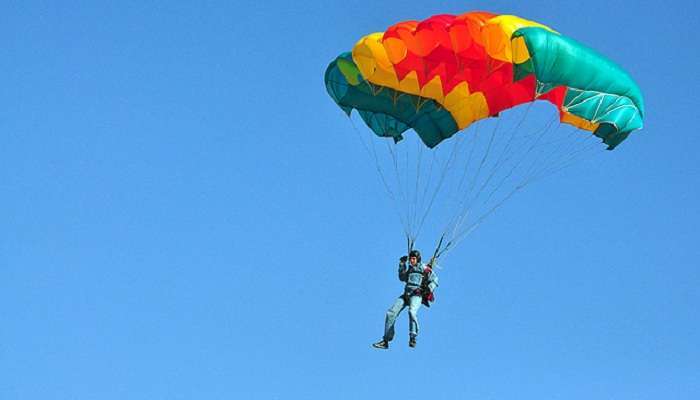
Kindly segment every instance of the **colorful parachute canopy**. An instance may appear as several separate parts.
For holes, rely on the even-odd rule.
[[[403,132],[410,128],[415,130],[427,146],[431,148],[478,120],[498,116],[499,112],[524,103],[539,100],[549,101],[557,107],[561,121],[592,132],[612,149],[643,124],[644,107],[641,92],[629,75],[618,66],[598,53],[540,24],[510,15],[497,15],[486,12],[470,12],[458,16],[437,15],[420,22],[412,21],[400,22],[382,33],[374,33],[361,38],[350,53],[343,53],[330,64],[324,76],[327,90],[336,103],[347,113],[356,108],[365,122],[377,135],[401,140]]]

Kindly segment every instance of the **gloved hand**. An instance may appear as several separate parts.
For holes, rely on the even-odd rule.
[[[404,262],[405,264],[408,258],[407,256],[402,256],[400,259],[400,263],[404,264]]]

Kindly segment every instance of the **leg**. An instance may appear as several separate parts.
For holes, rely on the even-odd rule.
[[[394,303],[386,312],[385,327],[384,339],[388,342],[392,340],[394,336],[394,327],[396,319],[400,312],[406,307],[406,303],[403,296],[399,296]]]
[[[421,305],[422,300],[421,296],[411,296],[409,300],[409,312],[409,329],[410,337],[415,338],[418,334],[419,330],[419,326],[417,316],[418,311]]]

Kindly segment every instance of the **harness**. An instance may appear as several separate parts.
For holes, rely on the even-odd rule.
[[[432,267],[428,264],[425,269],[422,278],[420,289],[421,296],[422,298],[422,302],[426,307],[430,307],[432,302],[434,302],[435,298],[433,293],[430,289],[428,285],[429,285],[429,281],[428,277],[432,272]]]
[[[414,295],[418,295],[422,297],[422,302],[426,307],[430,307],[430,303],[434,302],[435,298],[433,293],[430,289],[429,284],[429,277],[432,272],[432,268],[429,264],[423,266],[422,270],[419,269],[419,263],[415,266],[409,266],[406,286],[405,290],[404,299],[408,302],[408,297]]]

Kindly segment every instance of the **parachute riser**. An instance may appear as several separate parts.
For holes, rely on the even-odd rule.
[[[436,267],[439,257],[447,251],[452,245],[452,241],[448,241],[443,248],[443,243],[445,239],[445,233],[440,238],[431,258],[428,264],[432,267]]]

